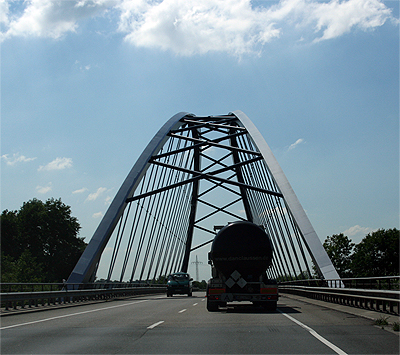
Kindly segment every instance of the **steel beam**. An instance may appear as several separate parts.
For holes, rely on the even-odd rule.
[[[197,179],[193,182],[192,189],[192,194],[191,199],[189,221],[186,240],[185,251],[184,257],[182,262],[181,271],[187,272],[188,268],[191,248],[193,237],[194,228],[196,216],[198,198],[199,190],[199,180]],[[193,168],[195,172],[200,172],[201,168],[200,147],[196,147],[194,150],[194,164]],[[199,133],[197,129],[193,127],[192,133],[193,138],[199,138]]]

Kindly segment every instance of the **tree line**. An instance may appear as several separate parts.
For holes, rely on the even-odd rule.
[[[58,199],[51,198],[44,202],[34,199],[24,203],[18,211],[12,211],[4,210],[0,216],[1,230],[1,282],[21,283],[26,282],[61,282],[69,276],[86,246],[83,237],[79,237],[80,225],[76,217],[71,216],[71,208]],[[341,278],[354,277],[366,277],[399,275],[399,230],[394,228],[387,230],[383,229],[370,233],[357,244],[342,233],[328,236],[323,244],[326,251]]]
[[[341,278],[362,277],[394,276],[399,275],[399,230],[394,229],[380,229],[367,235],[357,244],[353,243],[351,239],[343,234],[336,234],[327,237],[323,245],[335,268]]]
[[[24,203],[18,211],[12,211],[4,210],[1,215],[1,282],[23,283],[28,282],[61,282],[69,276],[86,246],[84,238],[79,236],[80,225],[76,217],[71,216],[71,208],[58,199],[50,198],[45,203],[35,198]]]

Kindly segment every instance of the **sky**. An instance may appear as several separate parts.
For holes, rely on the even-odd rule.
[[[343,233],[358,244],[366,234],[378,229],[399,228],[399,1],[361,0],[326,1],[310,0],[258,1],[238,0],[100,0],[60,1],[48,0],[14,1],[0,0],[1,90],[1,210],[18,210],[23,203],[32,199],[59,198],[69,206],[82,227],[80,234],[88,242],[126,176],[147,144],[169,118],[182,111],[199,115],[216,115],[241,110],[253,121],[274,153],[322,242],[327,236]],[[207,249],[198,254],[200,278],[206,278],[209,271],[206,258]],[[193,263],[189,272],[195,273]]]

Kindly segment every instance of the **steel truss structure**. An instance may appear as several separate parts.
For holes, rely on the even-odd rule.
[[[191,252],[200,248],[209,248],[215,234],[215,227],[236,220],[248,220],[264,227],[271,239],[275,250],[273,264],[267,272],[268,276],[282,280],[307,278],[316,273],[320,278],[333,279],[339,277],[304,211],[271,150],[256,127],[242,111],[236,111],[225,115],[201,117],[183,112],[175,115],[161,128],[146,148],[126,178],[69,278],[67,283],[81,283],[93,281],[106,249],[109,256],[106,262],[108,270],[107,280],[128,281],[153,281],[174,271],[187,271]]]

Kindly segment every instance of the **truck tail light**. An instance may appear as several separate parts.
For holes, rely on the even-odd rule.
[[[225,293],[225,288],[209,288],[207,297],[211,300],[219,300],[222,293]]]

